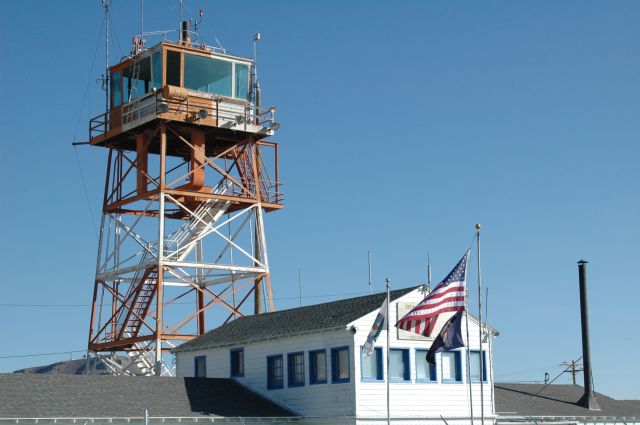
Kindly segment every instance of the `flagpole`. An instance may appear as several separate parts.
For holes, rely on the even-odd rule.
[[[389,324],[390,320],[390,316],[389,312],[390,308],[390,278],[385,278],[386,288],[387,305],[386,318],[386,331],[387,336],[386,353],[386,361],[387,377],[386,381],[387,399],[387,424],[390,425],[391,422],[390,417],[390,380],[389,367],[390,363],[389,358],[390,332],[390,328]]]
[[[469,349],[470,341],[469,329],[468,312],[468,291],[465,287],[465,312],[466,330],[467,348],[466,352],[467,356],[467,365],[470,365],[470,353]],[[474,423],[473,403],[470,367],[467,367],[467,380],[469,391],[469,397],[470,413],[471,425],[475,424]]]
[[[484,371],[483,359],[482,342],[483,325],[482,320],[481,273],[480,258],[480,224],[475,225],[476,230],[477,262],[478,299],[478,307],[479,329],[479,356],[480,390],[481,422],[482,425],[484,425],[483,381]]]
[[[490,383],[491,393],[491,414],[495,416],[495,403],[493,387],[493,372],[492,349],[492,338],[487,329],[488,337],[488,350],[487,350],[489,361],[487,373],[488,382]],[[485,294],[485,322],[489,321],[488,320],[488,297],[489,291],[487,286]]]

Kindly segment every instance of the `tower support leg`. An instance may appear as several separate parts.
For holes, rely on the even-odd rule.
[[[157,285],[156,307],[156,319],[155,376],[161,376],[162,370],[162,345],[163,323],[163,293],[164,271],[163,261],[164,259],[164,235],[165,213],[165,194],[166,154],[166,128],[162,124],[160,138],[160,170],[159,181],[160,185],[158,243],[158,269],[156,285]]]
[[[279,197],[273,190],[279,186],[269,178],[270,161],[262,161],[261,146],[278,147],[274,144],[260,144],[251,138],[219,145],[217,139],[201,129],[159,120],[153,128],[147,127],[135,134],[135,143],[110,145],[102,213],[89,333],[89,349],[95,356],[87,358],[88,369],[93,370],[97,359],[117,375],[163,375],[171,373],[164,357],[169,349],[206,332],[207,315],[213,309],[221,309],[230,315],[227,320],[273,310],[263,213],[279,208]],[[190,307],[179,306],[188,298]],[[222,229],[228,227],[228,236]]]
[[[196,305],[198,313],[197,322],[197,331],[198,335],[203,335],[206,330],[205,326],[204,297],[204,291],[196,291]],[[201,264],[204,260],[202,240],[198,240],[196,247],[196,254],[197,262]],[[200,287],[203,283],[203,270],[200,266],[196,271],[197,275],[197,285]]]

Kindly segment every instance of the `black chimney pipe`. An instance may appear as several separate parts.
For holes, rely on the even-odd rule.
[[[593,389],[591,367],[590,348],[588,322],[587,288],[586,285],[586,267],[587,261],[581,259],[578,263],[580,296],[581,316],[582,344],[583,354],[584,394],[578,402],[578,404],[590,410],[601,410],[595,398]]]
[[[186,20],[181,22],[181,39],[182,43],[187,45],[190,44],[190,35],[189,22],[190,21]]]

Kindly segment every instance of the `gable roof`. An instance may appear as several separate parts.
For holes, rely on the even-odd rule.
[[[577,404],[584,392],[584,388],[577,385],[548,385],[545,389],[543,384],[515,384],[495,383],[495,396],[496,412],[501,416],[544,416],[549,417],[553,416],[578,417],[634,417],[640,420],[640,400],[616,400],[600,393],[595,393],[596,399],[602,410],[595,411],[582,407]]]
[[[270,339],[283,336],[289,336],[323,330],[334,329],[345,326],[349,323],[379,308],[386,297],[386,292],[370,295],[284,310],[256,315],[240,317],[206,333],[173,349],[172,352],[180,352],[220,346],[231,345]],[[418,286],[391,291],[390,295],[392,301],[418,288]]]
[[[0,418],[142,418],[146,408],[151,417],[195,417],[199,416],[244,417],[295,416],[292,412],[253,392],[231,379],[151,377],[88,375],[0,374]]]

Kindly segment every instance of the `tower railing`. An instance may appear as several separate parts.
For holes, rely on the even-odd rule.
[[[90,140],[100,136],[105,136],[108,131],[144,119],[162,118],[251,132],[265,132],[276,125],[275,117],[276,107],[270,107],[258,108],[253,105],[242,101],[195,91],[187,90],[187,95],[182,98],[177,97],[165,98],[161,91],[152,92],[111,110],[101,114],[91,119],[89,125]]]

